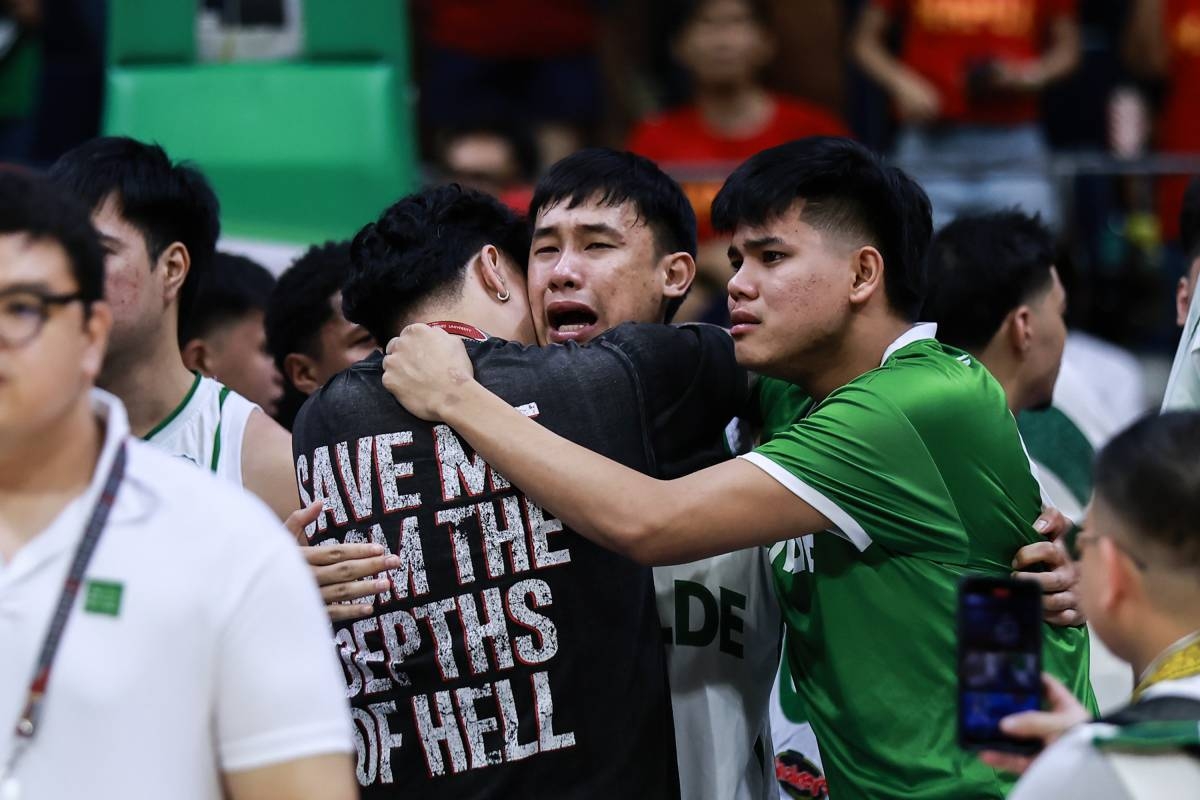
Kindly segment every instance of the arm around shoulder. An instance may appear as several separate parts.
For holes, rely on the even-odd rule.
[[[257,408],[247,420],[241,457],[244,486],[268,505],[281,520],[286,520],[300,505],[292,456],[291,436],[284,428]]]

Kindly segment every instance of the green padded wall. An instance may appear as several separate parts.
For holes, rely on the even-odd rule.
[[[161,143],[172,157],[194,160],[212,180],[221,201],[223,233],[232,236],[300,243],[349,236],[391,202],[417,185],[418,173],[410,83],[407,4],[401,0],[303,0],[305,55],[303,61],[195,64],[197,3],[193,0],[110,0],[108,81],[104,131]]]
[[[109,0],[108,50],[107,57],[110,64],[165,63],[190,63],[196,59],[196,23],[198,4],[196,0]]]
[[[384,63],[350,64],[246,63],[202,66],[110,68],[105,132],[128,135],[162,144],[174,158],[194,160],[211,179],[221,200],[223,232],[231,236],[302,243],[349,236],[416,184],[417,175],[407,110],[400,107],[402,94],[393,67]]]
[[[380,58],[390,61],[407,71],[409,36],[407,3],[402,0],[353,0],[351,4],[344,0],[303,0],[303,21],[306,58],[314,60],[356,60]]]

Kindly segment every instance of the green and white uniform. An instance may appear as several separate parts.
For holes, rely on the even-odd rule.
[[[248,417],[258,406],[215,380],[197,374],[191,388],[178,407],[143,438],[147,442],[170,454],[183,458],[212,472],[219,477],[243,487],[241,448]]]
[[[933,340],[936,326],[919,324],[886,349],[881,365],[834,391],[804,418],[745,457],[832,521],[831,535],[807,536],[775,546],[773,564],[788,631],[786,640],[793,677],[817,736],[831,796],[840,800],[887,797],[932,798],[1002,798],[1013,782],[959,747],[956,740],[956,609],[958,581],[966,574],[1008,576],[1015,550],[1038,539],[1032,525],[1041,510],[1040,493],[1000,386],[974,357]],[[1085,629],[1046,626],[1044,630],[1044,667],[1095,710],[1087,675],[1088,639]]]

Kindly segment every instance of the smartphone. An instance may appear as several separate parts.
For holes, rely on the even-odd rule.
[[[967,577],[960,583],[958,599],[958,727],[960,746],[970,750],[996,750],[1026,754],[1037,753],[1041,747],[1040,740],[1015,739],[1004,735],[999,728],[999,721],[1010,714],[1042,708],[1042,602],[1040,586],[1032,582],[1007,578]]]

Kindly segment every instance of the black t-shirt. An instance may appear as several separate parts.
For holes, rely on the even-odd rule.
[[[491,469],[448,426],[425,423],[407,413],[382,386],[381,355],[376,354],[336,376],[304,405],[294,425],[293,446],[303,500],[326,498],[326,510],[309,531],[309,541],[380,542],[405,562],[390,574],[392,587],[376,598],[374,617],[334,626],[355,723],[358,777],[365,798],[672,798],[678,796],[675,749],[662,643],[650,570],[586,541],[538,507]],[[745,398],[745,376],[736,368],[730,336],[718,327],[627,324],[586,346],[527,347],[499,340],[466,343],[480,383],[558,434],[643,472],[668,478],[720,459],[721,431]]]

